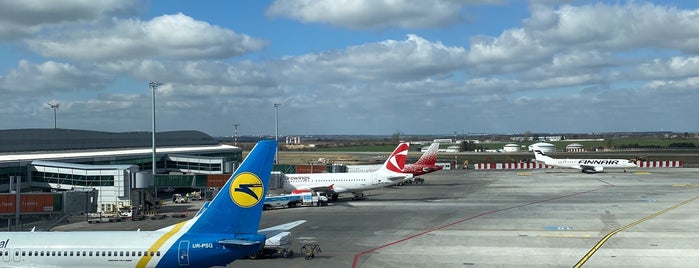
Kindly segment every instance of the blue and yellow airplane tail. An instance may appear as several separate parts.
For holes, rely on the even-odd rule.
[[[247,234],[252,236],[257,233],[264,203],[264,198],[268,189],[269,181],[277,145],[276,141],[269,140],[258,142],[231,177],[205,209],[194,218],[195,221],[187,233]]]

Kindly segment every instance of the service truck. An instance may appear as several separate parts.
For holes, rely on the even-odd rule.
[[[300,193],[295,193],[279,195],[270,196],[266,196],[264,202],[263,208],[266,210],[277,208],[291,208],[299,206],[326,206],[328,203],[328,199],[323,192],[302,192]]]

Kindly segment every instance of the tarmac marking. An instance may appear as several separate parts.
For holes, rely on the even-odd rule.
[[[699,199],[699,196],[686,200],[675,205],[662,210],[647,216],[641,219],[624,226],[616,229],[609,233],[605,236],[586,254],[580,259],[581,260],[572,267],[577,268],[582,266],[600,247],[614,235],[629,228],[648,220],[663,214],[667,212],[677,208],[681,206]]]
[[[364,251],[354,255],[353,261],[351,267],[356,268],[360,257],[397,244],[440,230],[477,218],[495,213],[514,209],[533,205],[547,202],[560,199],[607,189],[616,186],[600,179],[596,179],[604,184],[606,184],[597,188],[580,192],[578,192],[547,199],[528,203],[485,212],[450,223],[412,235],[396,241]]]

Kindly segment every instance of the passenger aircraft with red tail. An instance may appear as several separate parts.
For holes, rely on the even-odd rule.
[[[428,148],[428,149],[415,163],[406,165],[406,166],[403,170],[404,173],[410,173],[416,177],[422,175],[440,170],[444,167],[437,165],[436,166],[437,154],[439,147],[439,143],[432,143]]]
[[[392,185],[396,183],[413,177],[412,174],[403,172],[408,152],[409,146],[407,143],[401,143],[392,153],[382,166],[378,170],[368,173],[320,173],[298,174],[285,174],[283,181],[283,189],[288,192],[303,190],[323,192],[330,194],[333,200],[337,199],[337,194],[348,192],[353,193],[355,199],[364,197],[363,191]]]
[[[439,149],[439,143],[432,143],[421,157],[414,163],[410,164],[406,164],[402,171],[405,173],[411,173],[415,177],[443,169],[443,167],[436,164],[437,158],[437,153]],[[372,172],[378,170],[382,165],[351,165],[347,167],[350,172]]]

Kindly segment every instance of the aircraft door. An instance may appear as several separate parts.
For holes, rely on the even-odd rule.
[[[180,241],[178,251],[178,261],[180,266],[189,266],[189,246],[190,242],[187,240],[183,240],[185,241]]]

